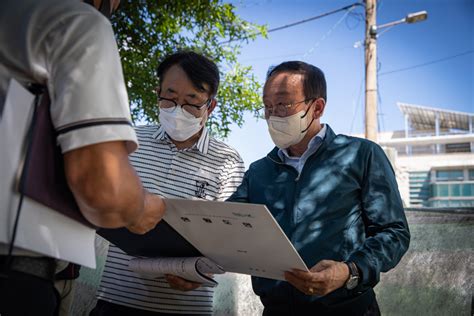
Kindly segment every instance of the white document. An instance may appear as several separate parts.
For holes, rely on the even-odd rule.
[[[94,242],[95,236],[95,230],[79,223],[51,209],[24,196],[15,243],[15,254],[28,254],[32,252],[72,262],[91,268],[96,267]],[[16,189],[19,168],[23,145],[32,114],[34,96],[16,81],[11,80],[4,106],[2,117],[0,123],[0,254],[6,254],[6,250],[11,239],[19,198],[19,194]]]
[[[294,269],[308,271],[308,268],[269,211],[264,205],[241,203],[177,199],[165,199],[166,211],[164,218],[173,228],[185,238],[205,256],[220,265],[225,271],[245,274],[273,279],[284,280],[284,272]]]
[[[178,258],[164,257],[159,258],[136,258],[129,261],[129,269],[138,273],[153,276],[162,276],[166,274],[176,275],[186,280],[202,284],[205,286],[215,287],[218,283],[209,275],[218,274],[223,274],[225,271],[218,265],[211,260],[205,257],[182,257]]]

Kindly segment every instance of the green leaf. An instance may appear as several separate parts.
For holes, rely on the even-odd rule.
[[[163,0],[144,1],[122,0],[120,9],[114,16],[112,21],[115,31],[130,100],[132,119],[136,122],[158,122],[158,109],[154,89],[158,84],[155,71],[160,62],[165,56],[182,49],[189,49],[202,53],[216,62],[221,70],[221,81],[218,97],[218,105],[209,119],[208,126],[217,137],[224,138],[230,134],[230,123],[243,124],[243,115],[245,111],[253,111],[261,106],[261,85],[253,75],[251,67],[244,67],[236,61],[243,43],[260,36],[266,37],[266,27],[247,22],[235,14],[235,6],[216,0],[185,1]]]

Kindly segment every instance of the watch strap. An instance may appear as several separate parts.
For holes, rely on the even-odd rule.
[[[356,288],[358,286],[359,282],[359,272],[357,267],[355,263],[353,262],[343,262],[348,265],[349,271],[349,276],[345,284],[345,288],[348,290],[352,290]]]
[[[343,262],[346,263],[348,265],[349,269],[349,277],[359,277],[359,274],[358,269],[354,262],[345,262],[347,261]]]

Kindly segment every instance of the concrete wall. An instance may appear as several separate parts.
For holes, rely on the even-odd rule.
[[[462,214],[408,211],[407,215],[412,236],[410,249],[396,268],[382,275],[380,283],[375,288],[383,315],[472,315],[472,302],[474,287],[474,213],[472,209],[469,213]]]
[[[453,213],[406,211],[412,235],[410,249],[396,268],[382,275],[380,283],[375,287],[382,315],[473,315],[472,307],[474,276],[474,209],[463,213]],[[232,274],[218,277],[219,284],[214,299],[215,315],[261,315],[262,307],[259,301],[252,292],[248,276]],[[106,245],[98,240],[98,270],[83,269],[78,283],[72,315],[86,315],[95,304],[94,294],[100,278],[106,252]]]

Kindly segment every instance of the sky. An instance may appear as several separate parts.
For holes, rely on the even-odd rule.
[[[474,113],[474,0],[380,0],[377,7],[377,26],[403,18],[408,14],[424,10],[428,12],[428,20],[419,23],[398,25],[385,31],[380,29],[377,42],[378,72],[378,113],[379,131],[404,130],[404,118],[396,103],[401,102],[470,113]],[[364,8],[360,6],[350,12],[341,12],[303,24],[268,34],[268,38],[261,38],[244,44],[238,59],[242,65],[251,66],[258,80],[263,83],[268,67],[289,60],[301,60],[319,67],[325,74],[328,87],[328,100],[321,122],[329,124],[337,134],[360,134],[364,132],[364,49],[363,42],[365,34]],[[236,13],[245,20],[259,24],[265,24],[270,29],[315,16],[357,2],[349,0],[265,0],[257,1],[236,0],[230,1],[236,8]],[[274,146],[268,133],[266,122],[255,118],[248,112],[242,129],[233,124],[227,142],[239,151],[247,167],[252,162],[265,156]]]

